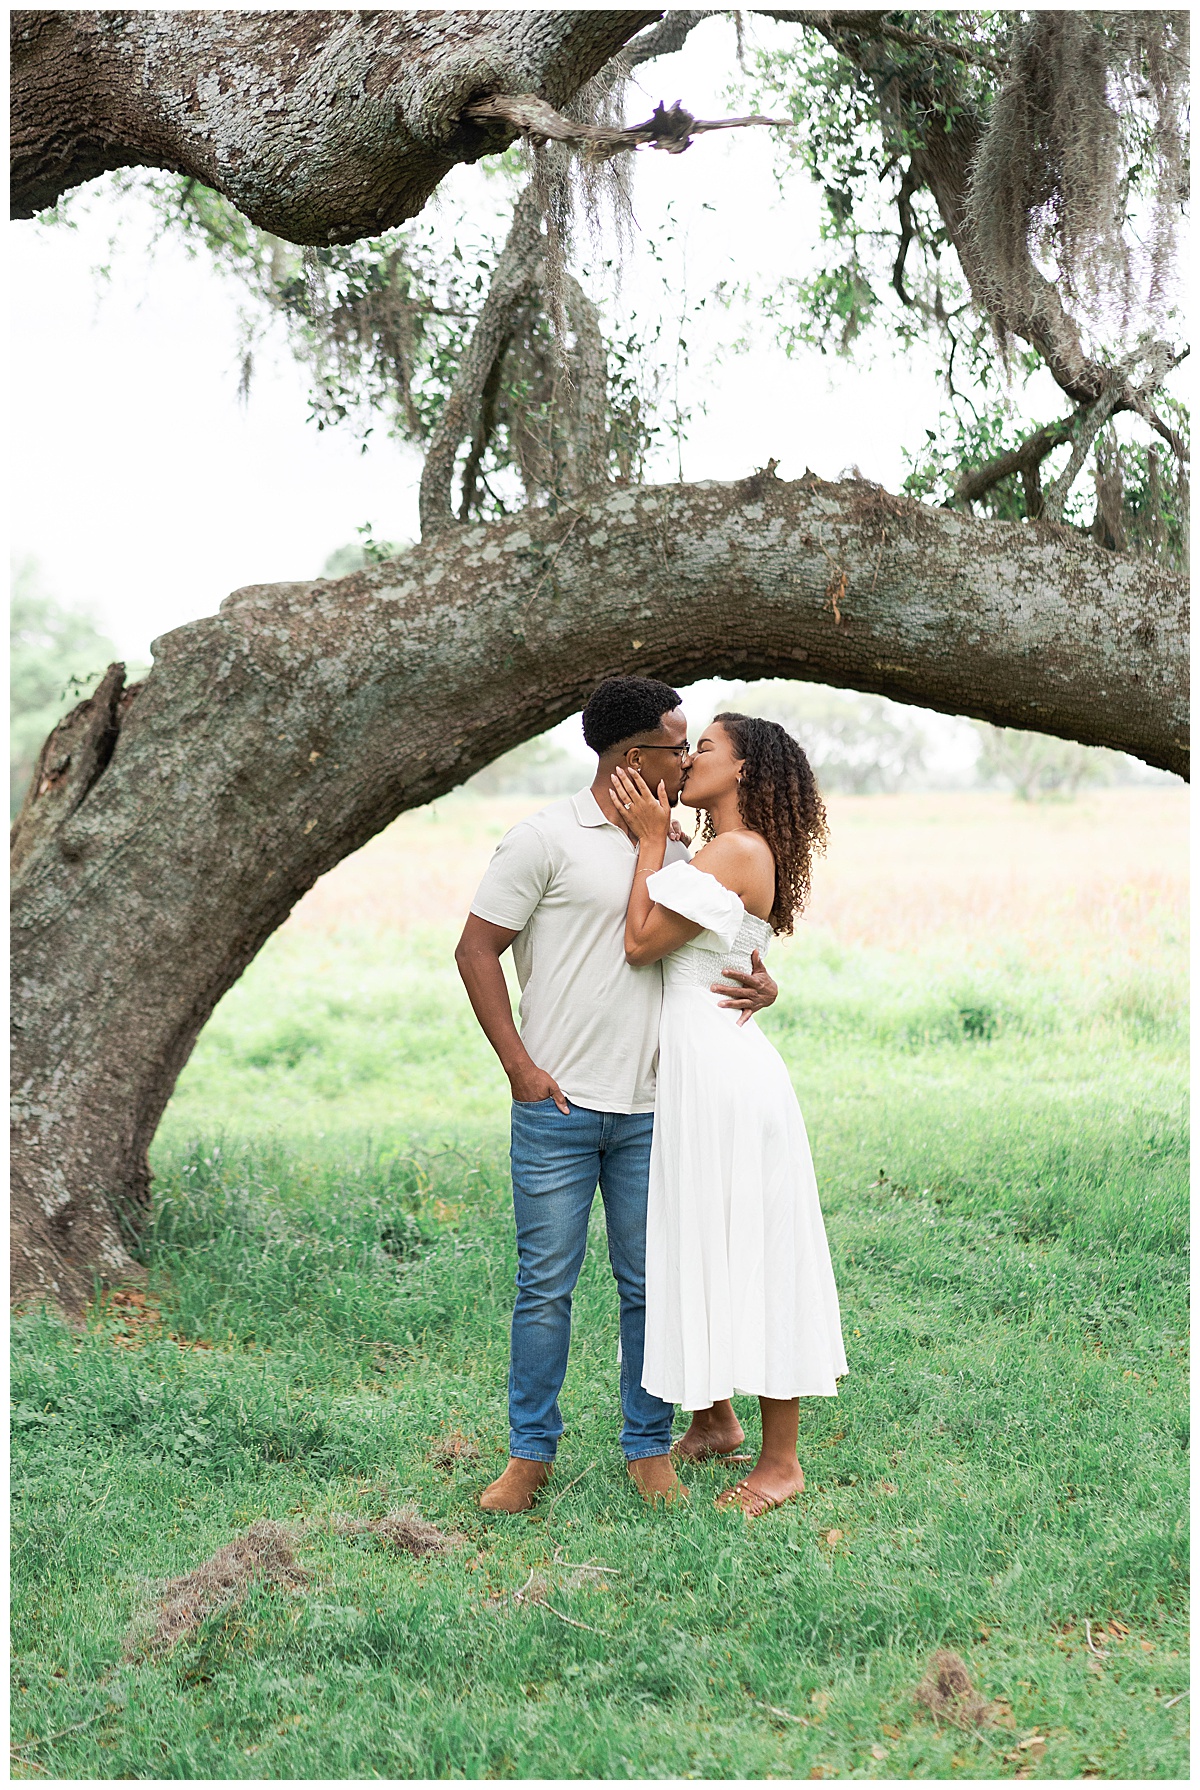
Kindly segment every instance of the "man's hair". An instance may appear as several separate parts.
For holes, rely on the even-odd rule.
[[[623,741],[660,730],[663,715],[679,706],[682,699],[676,690],[657,680],[635,676],[606,678],[594,691],[583,711],[582,722],[585,743],[600,757]]]

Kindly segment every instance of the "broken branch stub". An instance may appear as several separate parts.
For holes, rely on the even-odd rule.
[[[676,101],[668,108],[659,102],[650,118],[639,125],[621,128],[591,124],[565,117],[537,94],[494,95],[474,102],[466,108],[466,116],[478,119],[498,119],[509,123],[534,142],[561,141],[597,160],[649,145],[672,154],[683,153],[697,134],[751,126],[793,127],[794,121],[757,115],[714,121],[698,120]]]

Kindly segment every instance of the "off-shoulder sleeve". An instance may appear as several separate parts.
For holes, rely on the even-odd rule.
[[[721,884],[714,876],[698,869],[689,862],[678,861],[665,866],[647,879],[647,889],[653,901],[718,934],[725,949],[731,949],[744,917],[745,909],[740,898]]]

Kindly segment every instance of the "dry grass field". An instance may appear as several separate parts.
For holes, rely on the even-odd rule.
[[[1103,955],[1118,949],[1136,959],[1162,950],[1164,924],[1178,941],[1186,910],[1188,795],[1183,788],[1121,788],[1096,790],[1070,802],[1020,803],[1001,791],[830,797],[831,844],[827,860],[818,865],[807,927],[826,929],[842,944],[918,952],[948,935],[981,942],[1019,935],[1045,964],[1088,943]],[[506,828],[543,805],[543,797],[483,797],[457,792],[427,807],[408,813],[323,878],[296,908],[285,930],[307,934],[451,924],[463,917],[492,850]],[[691,810],[680,810],[691,831]]]

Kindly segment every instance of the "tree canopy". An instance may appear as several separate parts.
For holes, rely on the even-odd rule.
[[[1176,245],[1186,194],[1187,15],[1176,13],[813,13],[772,11],[767,16],[794,28],[766,46],[744,41],[729,100],[799,127],[777,133],[777,176],[783,194],[797,177],[816,181],[824,194],[821,267],[761,291],[753,277],[713,295],[753,310],[786,352],[805,342],[840,356],[902,352],[922,340],[938,351],[946,400],[941,428],[911,447],[910,495],[1010,520],[1066,517],[1112,550],[1143,553],[1182,570],[1187,545],[1189,416],[1163,383],[1182,356]],[[606,230],[607,268],[619,263],[628,202],[626,158],[588,141],[548,141],[532,129],[490,163],[516,205],[508,247],[427,217],[341,246],[299,248],[251,222],[229,200],[189,175],[126,173],[123,183],[145,189],[163,224],[238,280],[249,300],[242,377],[251,384],[255,333],[278,316],[309,376],[315,425],[384,428],[432,450],[438,485],[425,516],[487,517],[564,498],[595,472],[638,483],[650,444],[662,431],[663,346],[602,313],[570,268],[574,237]],[[630,72],[677,47],[707,14],[679,13],[637,35],[577,94],[570,113],[607,129],[620,115]],[[1033,415],[1047,371],[1063,395],[1057,416]],[[473,340],[480,369],[468,394],[461,379]],[[748,35],[760,15],[738,15]],[[1079,476],[1091,471],[1091,503]]]

